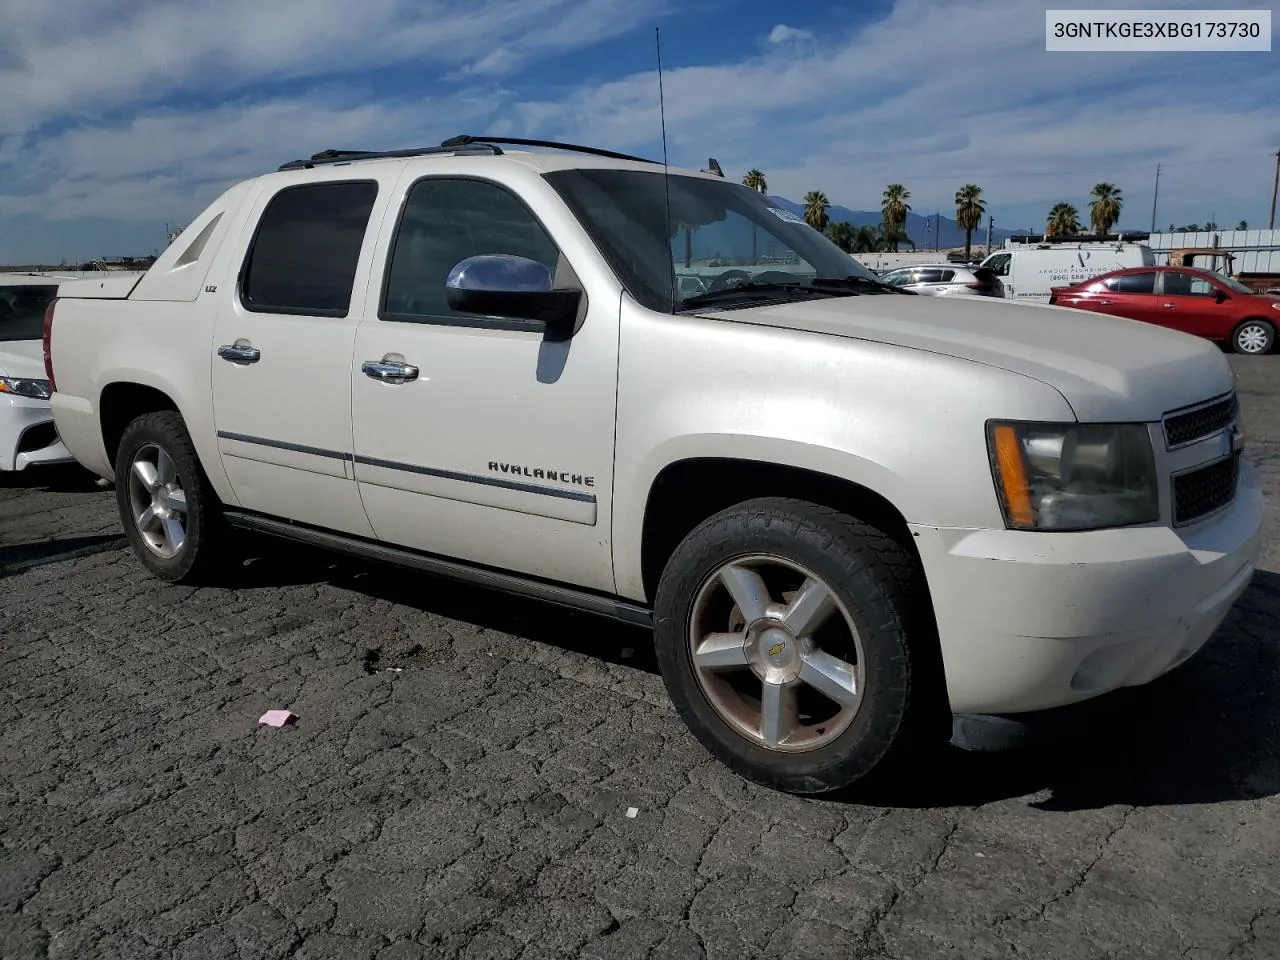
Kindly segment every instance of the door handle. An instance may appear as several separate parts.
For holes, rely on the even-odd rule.
[[[1101,305],[1110,305],[1114,302],[1109,299],[1101,299],[1096,302]]]
[[[219,346],[217,352],[219,357],[239,365],[244,365],[259,362],[261,355],[261,351],[253,347],[247,340],[240,338],[233,344]]]
[[[404,362],[390,360],[384,357],[381,361],[366,361],[362,363],[362,372],[371,378],[390,384],[400,384],[417,379],[419,372],[418,367]]]
[[[1172,303],[1165,303],[1162,305],[1164,309],[1176,309],[1176,304]]]

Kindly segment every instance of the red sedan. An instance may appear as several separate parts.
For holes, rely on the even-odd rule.
[[[1228,342],[1237,353],[1265,354],[1273,349],[1280,320],[1280,297],[1255,293],[1236,281],[1210,271],[1195,268],[1154,266],[1117,270],[1074,285],[1051,288],[1050,304],[1105,313],[1151,323],[1221,342]]]

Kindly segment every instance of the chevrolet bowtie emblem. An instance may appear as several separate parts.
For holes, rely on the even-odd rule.
[[[782,653],[785,649],[785,643],[779,642],[770,647],[767,652],[770,657],[775,657]]]

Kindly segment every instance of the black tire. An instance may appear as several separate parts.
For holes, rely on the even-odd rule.
[[[191,584],[213,581],[215,571],[223,569],[233,534],[223,514],[222,506],[201,465],[181,415],[174,411],[160,411],[139,416],[128,425],[120,442],[115,461],[115,487],[118,511],[127,537],[137,557],[151,574],[170,583]],[[137,452],[153,446],[164,452],[172,462],[186,500],[185,523],[185,542],[172,556],[161,556],[148,545],[135,519],[131,496],[130,476]]]
[[[897,769],[899,757],[911,756],[930,743],[945,747],[951,730],[930,599],[917,563],[907,550],[880,531],[835,510],[794,499],[768,498],[747,501],[713,516],[695,528],[675,550],[659,581],[655,606],[656,655],[669,694],[686,725],[712,754],[747,780],[790,793],[817,794],[845,788],[865,779],[873,772]],[[689,635],[695,598],[702,585],[724,564],[751,554],[770,554],[803,566],[825,581],[859,631],[866,661],[861,703],[848,727],[832,741],[803,753],[787,753],[757,744],[735,730],[713,707],[695,673]]]
[[[1248,318],[1240,323],[1233,332],[1231,342],[1232,352],[1248,355],[1262,355],[1271,353],[1275,346],[1276,331],[1273,323],[1263,318]]]

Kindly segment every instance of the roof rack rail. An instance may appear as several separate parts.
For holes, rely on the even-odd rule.
[[[588,146],[551,141],[506,137],[478,137],[470,135],[459,135],[446,140],[438,146],[388,151],[326,150],[312,155],[309,159],[290,161],[278,167],[279,171],[309,169],[319,165],[351,162],[361,160],[403,158],[445,154],[479,154],[502,155],[503,151],[498,144],[546,147],[616,159],[647,163],[655,162],[644,158]]]
[[[446,146],[413,148],[389,151],[326,150],[312,155],[309,159],[291,161],[281,165],[278,170],[282,171],[312,168],[319,165],[349,162],[360,160],[379,159],[407,158],[437,154],[483,154],[500,155],[504,152],[499,147],[488,143],[476,142],[462,146]]]
[[[486,144],[499,144],[546,147],[616,159],[647,163],[655,163],[655,161],[640,157],[593,147],[554,141],[505,137],[480,137],[464,134],[446,140],[440,145],[444,148],[453,148],[471,145]]]
[[[1103,234],[1074,234],[1054,235],[1032,234],[1014,234],[1007,239],[1012,243],[1033,244],[1054,244],[1140,242],[1149,239],[1150,233],[1134,232],[1122,232]]]

